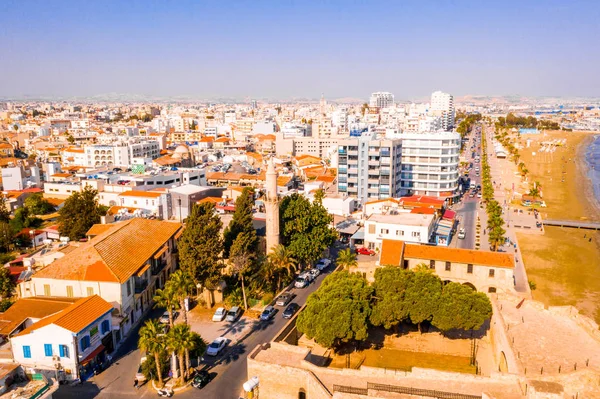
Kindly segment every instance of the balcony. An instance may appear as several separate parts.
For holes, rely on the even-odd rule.
[[[166,261],[162,260],[154,260],[153,263],[151,270],[151,274],[154,276],[157,275],[166,267],[167,263]]]
[[[148,281],[144,279],[145,280],[140,280],[136,279],[135,284],[135,294],[141,294],[148,286]]]

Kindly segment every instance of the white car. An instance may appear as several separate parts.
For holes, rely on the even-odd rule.
[[[227,314],[227,310],[225,308],[221,307],[219,307],[215,312],[212,318],[212,321],[216,322],[220,322],[224,320]]]
[[[302,277],[301,278],[300,276],[296,278],[294,284],[295,288],[303,288],[307,286],[308,285],[308,281]]]
[[[331,260],[326,258],[322,258],[324,259],[319,260],[315,266],[319,271],[321,271],[328,267],[331,263]]]
[[[320,274],[320,270],[317,268],[313,268],[306,272],[309,274],[315,279]]]
[[[227,338],[223,337],[219,337],[209,344],[206,351],[206,355],[213,356],[217,356],[221,351],[226,346],[228,341]]]
[[[458,237],[460,239],[464,239],[466,236],[466,232],[464,228],[462,228],[459,230]]]

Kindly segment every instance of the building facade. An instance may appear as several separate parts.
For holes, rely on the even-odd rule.
[[[444,130],[448,131],[452,130],[454,126],[455,114],[455,108],[453,99],[453,95],[439,91],[435,91],[431,96],[430,112],[434,115],[438,115],[442,117],[442,126]]]
[[[371,94],[369,102],[369,107],[386,108],[394,105],[394,94],[387,92],[376,92]]]

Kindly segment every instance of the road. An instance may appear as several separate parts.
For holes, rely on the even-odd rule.
[[[248,379],[246,361],[248,354],[259,344],[269,342],[274,338],[276,334],[288,321],[281,316],[283,308],[277,307],[277,312],[271,321],[258,323],[248,337],[241,342],[230,344],[221,355],[213,359],[206,357],[204,363],[209,367],[213,380],[201,390],[190,388],[176,393],[176,397],[189,398],[211,398],[238,399],[242,389],[242,384]],[[106,398],[106,399],[131,397],[142,398],[158,397],[156,393],[149,384],[145,384],[138,390],[133,387],[134,377],[138,367],[141,355],[137,347],[137,331],[134,331],[119,349],[112,366],[90,380],[79,386],[63,386],[56,392],[55,397],[59,399]],[[305,303],[309,295],[317,289],[325,277],[332,272],[335,266],[331,265],[322,273],[305,289],[290,289],[295,296],[292,302],[296,302],[301,306]],[[153,310],[149,316],[156,317],[161,315],[163,310]],[[337,257],[337,250],[332,249],[332,258]]]

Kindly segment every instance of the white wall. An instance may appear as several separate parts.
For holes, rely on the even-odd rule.
[[[365,221],[365,244],[367,247],[370,242],[373,248],[380,248],[383,239],[398,240],[417,243],[428,243],[433,230],[434,222],[433,217],[430,224],[426,226],[407,225],[394,223],[386,223],[371,221],[369,220]]]

